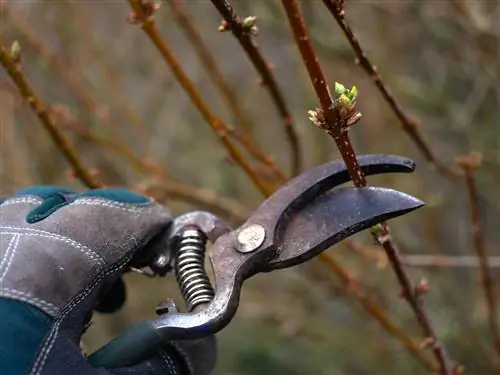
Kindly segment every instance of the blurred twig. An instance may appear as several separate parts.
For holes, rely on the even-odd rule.
[[[303,59],[322,108],[315,110],[315,124],[328,132],[335,142],[340,152],[355,186],[360,187],[367,185],[366,179],[357,162],[355,153],[348,136],[349,122],[354,123],[360,118],[354,112],[344,112],[346,116],[342,116],[342,107],[334,103],[324,74],[310,40],[307,29],[302,16],[298,0],[282,0],[282,5],[285,10],[299,50]],[[440,372],[444,375],[452,375],[452,364],[442,343],[438,342],[436,333],[422,304],[421,293],[417,293],[400,259],[400,252],[390,235],[389,228],[386,223],[381,223],[373,234],[377,241],[384,249],[400,284],[403,290],[403,294],[410,305],[426,337],[426,342],[431,346],[440,365]],[[340,2],[336,5],[340,8]]]
[[[188,14],[183,5],[183,1],[175,0],[168,0],[172,14],[185,33],[194,48],[199,60],[206,70],[215,87],[217,87],[233,114],[235,121],[247,135],[252,135],[253,126],[251,121],[245,113],[238,99],[235,94],[235,91],[226,80],[219,68],[216,59],[204,41],[203,37]]]
[[[337,0],[323,0],[323,2],[330,12],[344,33],[357,58],[356,63],[360,65],[365,72],[370,76],[381,93],[383,97],[397,117],[403,129],[429,162],[435,167],[437,171],[449,178],[457,177],[459,173],[442,162],[434,153],[419,131],[417,122],[409,117],[405,112],[392,94],[374,65],[371,63],[345,18],[345,12],[341,5],[341,2]]]
[[[77,177],[89,188],[97,188],[102,185],[95,178],[86,168],[78,156],[76,151],[62,134],[48,112],[47,108],[32,88],[21,70],[19,61],[15,60],[21,56],[12,57],[9,51],[2,45],[0,48],[0,62],[16,85],[24,99],[36,114],[45,128],[48,132],[56,145],[61,151],[73,169]]]
[[[415,267],[451,268],[475,268],[480,267],[480,258],[476,256],[459,256],[445,255],[423,254],[415,254],[411,255],[407,254],[402,254],[401,259],[404,264],[408,266]],[[358,241],[350,240],[351,241],[345,240],[342,242],[351,250],[360,255],[367,260],[371,261],[375,261],[380,268],[384,268],[388,262],[387,255],[382,251],[377,248],[359,243]],[[489,268],[500,268],[500,256],[491,256],[486,259]]]
[[[18,15],[11,7],[3,7],[4,16],[8,16],[9,20],[36,51],[41,58],[52,67],[55,72],[61,77],[71,90],[82,107],[84,107],[92,118],[97,117],[102,124],[107,126],[113,132],[113,136],[123,141],[122,132],[115,123],[111,122],[107,117],[98,115],[100,105],[96,101],[90,91],[86,88],[78,74],[75,74],[74,70],[67,66],[60,57],[55,54],[40,37],[36,30],[33,30],[23,17]]]
[[[180,0],[169,0],[170,7],[175,18],[181,26],[194,47],[200,61],[204,66],[208,73],[209,78],[213,81],[214,86],[218,88],[230,108],[237,123],[240,124],[245,135],[241,136],[232,129],[231,135],[243,145],[256,159],[261,161],[265,165],[282,181],[287,179],[283,173],[268,156],[261,149],[252,136],[252,124],[249,118],[245,114],[233,90],[226,81],[218,67],[216,60],[204,42],[202,37],[180,4]]]
[[[500,354],[500,332],[497,320],[498,312],[492,278],[489,270],[486,252],[484,244],[484,238],[480,220],[474,170],[481,165],[481,156],[477,154],[471,154],[457,159],[458,166],[464,171],[469,197],[471,219],[476,252],[480,262],[480,273],[488,309],[489,325],[494,342],[494,346],[499,356]]]
[[[144,152],[147,148],[147,134],[148,128],[136,109],[132,105],[125,95],[125,91],[120,83],[120,79],[115,68],[109,58],[108,53],[101,48],[97,40],[93,36],[92,30],[86,30],[91,23],[91,15],[86,7],[73,0],[71,5],[79,7],[76,9],[79,19],[83,19],[79,23],[82,27],[79,29],[84,48],[91,54],[91,59],[100,65],[102,76],[111,90],[113,100],[117,102],[117,107],[120,111],[120,114],[124,121],[129,121],[132,126],[134,134],[134,138],[141,145],[140,149]]]
[[[268,90],[284,122],[285,131],[288,139],[291,150],[292,174],[295,175],[301,170],[302,162],[301,146],[293,124],[293,118],[287,106],[283,95],[274,77],[268,64],[264,59],[248,28],[244,26],[241,19],[237,15],[232,6],[228,0],[212,0],[213,4],[224,19],[225,23],[223,30],[230,30],[241,45],[247,55],[262,78],[262,83]]]
[[[369,314],[378,321],[385,330],[391,335],[401,341],[405,349],[428,370],[432,371],[434,367],[433,363],[422,354],[422,350],[388,315],[386,311],[374,300],[369,297],[354,277],[349,274],[333,256],[330,254],[325,256],[324,255],[324,260],[337,275],[342,282],[347,288],[358,300],[358,301]]]
[[[156,11],[155,6],[152,2],[136,0],[127,0],[134,11],[129,17],[132,22],[140,24],[141,28],[158,50],[174,74],[178,81],[187,93],[198,110],[217,136],[228,152],[230,156],[246,173],[265,196],[272,192],[272,188],[258,176],[254,169],[247,161],[231,141],[228,136],[229,130],[228,126],[214,114],[202,98],[195,86],[183,70],[181,66],[171,51],[171,49],[166,40],[162,36],[156,26],[153,17]]]

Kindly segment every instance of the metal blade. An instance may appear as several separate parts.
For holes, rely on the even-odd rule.
[[[278,247],[280,242],[276,236],[288,225],[290,219],[299,211],[317,197],[340,185],[350,181],[349,173],[343,161],[338,160],[309,169],[297,176],[281,187],[260,205],[241,227],[246,227],[254,224],[258,224],[264,227],[268,233],[262,247]],[[357,156],[358,163],[366,176],[385,173],[410,173],[414,171],[415,165],[413,161],[402,156],[369,154]]]
[[[361,231],[381,222],[403,215],[423,206],[423,202],[407,194],[387,188],[375,187],[358,188],[350,187],[341,187],[330,191],[317,198],[294,215],[280,234],[281,241],[278,241],[278,256],[269,263],[269,267],[266,272],[276,269],[294,266],[310,259],[326,249],[351,235]]]

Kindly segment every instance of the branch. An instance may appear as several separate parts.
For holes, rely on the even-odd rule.
[[[349,127],[358,121],[361,116],[355,109],[356,88],[348,92],[342,85],[336,84],[336,90],[337,100],[333,100],[317,56],[311,43],[297,0],[282,0],[282,5],[285,10],[298,47],[309,74],[310,78],[322,107],[310,112],[314,124],[328,132],[335,142],[340,152],[355,186],[360,187],[367,185],[366,179],[358,165],[355,153],[348,136]],[[390,235],[389,228],[386,223],[381,223],[372,234],[377,241],[384,249],[403,291],[403,295],[410,305],[426,337],[425,341],[432,348],[440,366],[440,370],[443,375],[452,375],[452,365],[444,346],[438,342],[436,333],[425,310],[421,299],[422,293],[417,293],[418,289],[413,287],[408,274],[405,270],[400,259],[400,252]]]
[[[245,114],[233,90],[226,81],[218,67],[216,60],[211,52],[204,42],[202,37],[188,16],[179,4],[179,0],[169,0],[168,3],[176,20],[182,27],[194,48],[197,55],[200,61],[205,68],[209,77],[214,85],[220,92],[232,112],[236,121],[241,127],[246,136],[241,136],[234,130],[230,132],[230,135],[243,145],[254,157],[265,165],[280,181],[285,181],[287,178],[268,155],[263,151],[250,135],[252,134],[252,125],[250,120]]]
[[[386,311],[374,300],[369,297],[361,286],[341,265],[332,255],[322,257],[328,265],[334,271],[345,286],[347,286],[349,291],[357,297],[358,301],[367,312],[380,323],[381,326],[392,336],[398,339],[409,353],[428,370],[431,371],[434,369],[434,365],[422,354],[421,349],[388,315]]]
[[[125,143],[123,136],[123,131],[114,123],[109,120],[107,116],[98,116],[99,106],[93,95],[85,86],[81,78],[74,70],[67,66],[61,58],[44,43],[37,31],[32,29],[26,20],[15,12],[11,7],[3,7],[4,16],[8,16],[9,20],[16,28],[34,49],[43,61],[47,63],[65,82],[74,94],[76,99],[80,105],[86,109],[92,118],[97,117],[101,123],[109,127],[113,133],[113,136]]]
[[[284,122],[284,128],[290,146],[292,163],[292,175],[298,174],[302,167],[302,163],[301,146],[293,124],[293,118],[287,106],[283,95],[268,65],[264,59],[257,45],[252,38],[248,28],[244,26],[241,20],[237,15],[232,6],[228,0],[212,0],[213,4],[224,19],[225,23],[221,31],[230,30],[236,38],[260,75],[262,79],[262,83],[268,90]]]
[[[475,247],[477,255],[479,259],[481,279],[486,299],[488,309],[489,325],[493,337],[495,350],[500,356],[500,332],[497,320],[498,311],[495,296],[494,287],[488,264],[486,252],[484,244],[484,237],[480,221],[477,193],[475,183],[474,170],[478,168],[481,164],[481,155],[477,154],[471,154],[457,159],[457,163],[464,173],[469,196],[470,210]]]
[[[445,255],[423,254],[413,254],[415,255],[402,254],[401,259],[404,264],[411,267],[453,268],[476,268],[480,267],[480,258],[476,256],[453,256]],[[372,262],[375,261],[379,268],[385,268],[388,262],[387,255],[382,251],[375,247],[362,244],[357,241],[346,239],[343,242],[350,250],[358,254],[367,260]],[[500,268],[500,256],[491,256],[487,258],[487,263],[489,268]]]
[[[86,168],[80,160],[75,150],[59,130],[56,124],[51,117],[45,105],[38,96],[30,85],[20,68],[20,51],[14,52],[8,52],[3,45],[0,48],[0,61],[8,74],[14,82],[19,90],[22,96],[36,114],[56,145],[61,151],[75,172],[75,176],[81,180],[83,184],[90,188],[97,188],[102,185],[98,182]]]
[[[226,149],[230,156],[246,173],[265,196],[271,194],[272,190],[257,174],[253,168],[245,159],[228,137],[229,129],[227,125],[212,112],[199,93],[194,84],[183,70],[181,66],[171,51],[170,47],[157,28],[152,17],[156,10],[153,4],[147,1],[135,0],[127,0],[134,11],[128,18],[133,23],[140,24],[141,28],[158,50],[163,58],[202,116],[212,129]]]
[[[181,27],[190,41],[197,55],[199,60],[205,68],[214,86],[218,88],[220,92],[233,114],[236,123],[238,123],[245,134],[252,134],[252,130],[253,126],[250,119],[246,115],[235,94],[235,90],[228,84],[218,66],[216,59],[204,41],[202,36],[184,9],[179,0],[167,0],[175,20]]]
[[[316,114],[318,121],[317,125],[328,132],[331,136],[336,144],[348,169],[351,178],[356,186],[366,186],[366,180],[364,175],[358,164],[354,150],[348,137],[347,130],[351,123],[351,118],[345,118],[341,116],[340,109],[334,102],[327,84],[325,76],[315,52],[311,44],[307,29],[302,16],[297,0],[282,0],[282,4],[286,12],[296,43],[306,67],[322,108],[316,110]]]
[[[371,63],[345,18],[345,13],[339,0],[323,0],[323,2],[330,12],[342,30],[356,56],[356,63],[371,77],[382,96],[396,116],[400,123],[403,129],[428,161],[435,167],[438,172],[449,178],[454,178],[459,176],[459,172],[449,167],[435,156],[432,150],[419,131],[417,122],[406,115],[401,106],[392,94],[374,65]]]

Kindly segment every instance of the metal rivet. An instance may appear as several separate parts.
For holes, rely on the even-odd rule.
[[[244,253],[248,253],[254,251],[260,247],[263,243],[265,239],[266,233],[264,227],[258,224],[253,224],[239,231],[236,240],[235,248],[240,252]]]

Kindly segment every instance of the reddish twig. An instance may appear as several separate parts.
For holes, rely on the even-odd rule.
[[[295,0],[290,1],[282,0],[283,6],[287,14],[297,45],[302,57],[321,105],[321,127],[331,135],[337,146],[348,169],[352,180],[356,186],[366,186],[366,179],[358,164],[355,153],[347,133],[348,123],[340,115],[338,106],[335,105],[323,71],[315,52],[310,42],[310,38],[297,1]]]
[[[345,13],[339,0],[323,0],[323,2],[337,22],[347,39],[356,56],[356,61],[362,68],[372,79],[379,90],[383,97],[397,117],[403,129],[417,146],[427,160],[435,167],[437,171],[449,178],[454,178],[459,176],[459,172],[451,168],[441,161],[434,153],[419,131],[417,122],[406,115],[400,104],[392,94],[374,65],[371,63],[345,18]]]
[[[336,104],[333,100],[317,56],[311,43],[297,0],[281,0],[287,16],[297,45],[307,69],[322,108],[315,111],[313,120],[315,124],[329,133],[335,142],[340,152],[355,186],[360,187],[367,185],[366,179],[358,165],[355,153],[348,136],[348,128],[359,119],[360,115],[353,110],[355,102],[349,103],[350,107],[340,103]],[[373,234],[377,241],[384,249],[400,284],[403,290],[403,294],[409,303],[426,337],[427,346],[431,346],[440,366],[440,370],[443,375],[452,375],[452,365],[444,346],[438,342],[436,333],[423,306],[421,298],[422,293],[417,293],[417,288],[414,288],[406,271],[400,259],[399,250],[389,234],[389,229],[386,223],[381,223]]]
[[[488,264],[486,252],[484,244],[484,238],[480,220],[477,194],[475,181],[474,170],[481,165],[481,156],[478,154],[472,154],[457,159],[457,163],[464,173],[469,197],[473,234],[476,252],[479,259],[480,271],[481,279],[487,303],[490,329],[493,337],[495,349],[500,356],[500,332],[497,320],[498,311],[495,296],[494,287]]]
[[[434,366],[421,352],[419,347],[390,317],[384,309],[376,301],[369,297],[363,288],[342,266],[333,256],[324,254],[323,260],[337,275],[342,282],[348,289],[351,293],[355,295],[362,307],[392,336],[400,340],[405,349],[429,371],[434,370]]]
[[[102,186],[86,168],[80,159],[76,151],[69,142],[59,130],[57,125],[51,117],[49,112],[44,104],[31,86],[21,70],[19,62],[8,52],[4,46],[0,46],[0,61],[8,74],[14,82],[19,90],[22,96],[36,114],[56,145],[61,151],[73,169],[77,177],[89,188],[97,188]]]
[[[301,146],[293,124],[292,116],[287,106],[283,95],[268,65],[259,50],[248,29],[244,26],[231,5],[228,0],[212,0],[213,4],[225,20],[225,30],[230,30],[237,39],[254,66],[261,76],[263,85],[267,88],[278,110],[284,121],[285,132],[289,142],[291,151],[292,167],[292,172],[295,176],[301,169],[302,161]]]
[[[416,254],[412,255],[402,254],[401,259],[406,266],[415,267],[446,268],[476,268],[480,267],[481,259],[477,256],[459,256],[436,254]],[[379,268],[385,268],[388,262],[386,254],[377,247],[366,245],[350,239],[342,241],[348,248],[370,262],[375,262]],[[500,268],[500,256],[491,256],[486,259],[489,268]]]
[[[43,60],[61,77],[71,90],[79,104],[86,109],[91,118],[98,117],[100,122],[104,125],[108,126],[113,133],[114,137],[126,143],[122,134],[123,132],[116,123],[110,121],[107,116],[98,116],[100,104],[97,102],[92,93],[84,84],[82,80],[81,75],[77,74],[53,51],[49,47],[42,39],[37,31],[32,28],[25,18],[20,15],[11,7],[5,7],[2,9],[4,18],[8,16],[9,20],[21,34]]]
[[[440,365],[440,372],[444,375],[453,375],[453,367],[446,349],[442,343],[438,341],[436,331],[432,325],[429,317],[423,306],[422,295],[424,294],[418,292],[418,286],[414,287],[409,275],[405,269],[401,260],[400,251],[391,236],[388,227],[386,223],[382,223],[377,228],[376,240],[382,246],[402,288],[402,296],[407,300],[413,311],[426,337],[426,346],[431,347]]]
[[[158,50],[176,78],[188,95],[195,106],[217,136],[226,149],[229,155],[246,173],[264,195],[268,195],[272,193],[272,188],[267,185],[259,176],[228,137],[229,127],[219,118],[210,109],[201,96],[193,83],[184,71],[172,52],[170,47],[167,42],[162,36],[156,26],[153,17],[156,10],[154,3],[148,1],[134,0],[127,0],[134,11],[129,16],[129,21],[135,24],[139,24],[141,28]]]
[[[232,112],[236,124],[247,134],[252,134],[253,125],[241,105],[235,93],[235,91],[229,84],[224,77],[218,66],[216,59],[214,55],[204,41],[203,37],[196,27],[195,24],[184,8],[179,0],[167,0],[168,3],[175,19],[185,33],[187,37],[190,41],[197,55],[199,60],[205,68],[209,78],[212,82],[219,90],[228,107]]]
[[[181,7],[178,0],[169,0],[168,3],[176,20],[182,27],[194,48],[200,61],[205,68],[214,85],[220,92],[233,114],[236,123],[240,125],[246,136],[241,136],[234,130],[230,130],[230,135],[243,145],[252,155],[263,164],[281,181],[286,181],[286,177],[273,161],[261,148],[250,135],[252,134],[252,124],[250,120],[246,115],[233,89],[225,80],[222,73],[218,67],[216,60],[210,50],[206,45],[202,37],[189,17]]]

